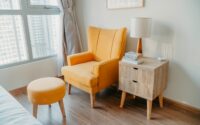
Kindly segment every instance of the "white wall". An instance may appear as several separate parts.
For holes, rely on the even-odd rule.
[[[11,90],[22,87],[26,85],[31,81],[38,78],[49,76],[55,76],[57,75],[57,71],[56,58],[54,57],[55,58],[50,58],[43,60],[38,61],[30,63],[17,66],[6,68],[4,69],[0,69],[0,85],[4,87],[8,90]]]
[[[170,68],[168,88],[165,92],[165,96],[174,100],[182,102],[198,108],[200,108],[200,0],[146,0],[144,8],[125,9],[111,10],[106,9],[106,0],[75,0],[76,4],[78,21],[80,28],[85,50],[86,50],[87,46],[86,30],[89,25],[93,25],[103,27],[111,28],[115,28],[125,26],[129,28],[131,17],[149,17],[153,18],[153,22],[152,37],[143,41],[144,45],[144,55],[152,57],[162,56],[166,57],[170,59]],[[132,39],[128,36],[127,50],[135,50],[136,40]]]

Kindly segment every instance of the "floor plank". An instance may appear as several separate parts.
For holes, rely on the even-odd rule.
[[[90,108],[90,103],[89,94],[88,94],[73,87],[72,86],[71,95],[66,95],[64,99],[64,103],[66,115],[66,119],[63,119],[58,103],[52,104],[51,109],[48,105],[46,106],[38,106],[38,113],[37,117],[39,121],[40,121],[45,125],[104,125],[200,125],[200,116],[191,113],[184,110],[179,109],[170,105],[164,105],[164,109],[160,109],[158,100],[153,103],[152,116],[152,120],[146,120],[146,101],[137,97],[134,101],[134,99],[127,99],[123,109],[119,108],[120,100],[121,93],[112,88],[104,91],[100,93],[96,96],[96,108],[94,109]],[[26,95],[23,94],[15,97],[31,114],[32,110],[32,106],[29,102]]]

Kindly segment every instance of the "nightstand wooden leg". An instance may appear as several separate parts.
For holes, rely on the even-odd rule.
[[[159,100],[160,108],[163,108],[163,96],[162,92],[159,96]]]
[[[126,92],[123,91],[121,97],[120,108],[123,108],[126,97]]]
[[[151,100],[147,100],[147,119],[150,120],[151,118],[152,106],[152,101]]]

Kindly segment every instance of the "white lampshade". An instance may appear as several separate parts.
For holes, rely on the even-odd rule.
[[[152,20],[151,18],[145,18],[137,17],[139,18],[135,18],[131,19],[130,35],[132,37],[137,38],[150,37],[151,32],[151,28]]]

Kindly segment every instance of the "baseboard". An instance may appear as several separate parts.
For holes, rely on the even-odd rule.
[[[200,115],[200,109],[194,107],[180,102],[170,99],[166,97],[164,97],[164,103],[174,106],[181,109],[186,110],[193,113]],[[27,86],[23,86],[25,87],[18,88],[10,91],[10,93],[14,96],[16,96],[22,94],[26,94],[27,92],[27,88],[26,90]]]
[[[11,95],[16,96],[23,94],[26,94],[27,92],[27,86],[22,86],[24,87],[19,88],[9,91]]]
[[[183,103],[176,101],[172,99],[170,99],[166,97],[164,97],[164,103],[166,103],[170,105],[172,105],[178,108],[183,109],[196,114],[200,115],[200,109],[197,108]]]

